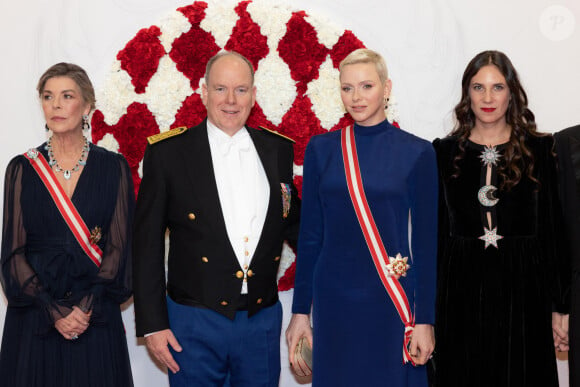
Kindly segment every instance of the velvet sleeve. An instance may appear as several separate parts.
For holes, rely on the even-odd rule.
[[[437,292],[439,300],[446,290],[447,289],[440,289],[438,285],[444,283],[443,279],[446,271],[444,263],[445,261],[445,251],[448,238],[450,234],[449,215],[445,197],[443,176],[441,171],[446,166],[442,165],[441,148],[441,139],[435,139],[433,145],[437,155],[438,177],[438,210],[437,241],[437,281],[438,287]]]
[[[292,312],[302,314],[310,314],[313,293],[312,289],[313,273],[315,265],[321,250],[324,233],[324,226],[319,185],[320,179],[316,151],[316,137],[312,137],[305,152],[303,177],[301,219],[296,262],[296,273]]]
[[[131,277],[131,232],[135,202],[133,185],[130,170],[124,157],[119,155],[114,165],[120,170],[116,202],[104,248],[101,265],[97,274],[92,282],[87,296],[82,299],[79,305],[83,310],[93,310],[96,306],[98,311],[98,306],[101,301],[101,297],[106,297],[120,304],[130,298],[132,286]]]
[[[554,307],[557,312],[568,313],[569,309],[569,291],[571,276],[570,258],[567,246],[565,242],[564,223],[558,192],[558,179],[557,162],[554,152],[554,142],[552,136],[542,137],[542,145],[535,156],[535,164],[538,169],[538,175],[540,180],[538,217],[539,227],[538,233],[540,238],[546,267],[550,276],[549,278]]]
[[[27,204],[21,202],[24,171],[28,162],[23,156],[18,156],[9,163],[6,172],[4,188],[4,201],[3,220],[2,243],[0,263],[2,268],[1,273],[1,282],[10,306],[19,307],[28,307],[33,306],[40,307],[45,313],[47,324],[51,325],[57,320],[69,314],[71,309],[63,305],[59,305],[49,294],[36,273],[29,264],[26,258],[27,233],[24,224],[22,207]]]
[[[415,270],[416,275],[415,298],[415,323],[420,324],[434,324],[436,284],[437,229],[437,213],[438,181],[435,154],[430,144],[420,154],[411,173],[411,209],[410,207],[412,229],[411,248],[413,260],[411,270]]]

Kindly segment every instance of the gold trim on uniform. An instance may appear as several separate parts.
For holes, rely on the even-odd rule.
[[[261,126],[259,126],[259,128],[268,132],[276,135],[292,142],[293,143],[297,142],[291,138],[284,135],[274,130]]]
[[[163,132],[147,137],[147,140],[150,145],[152,145],[158,142],[181,134],[186,132],[189,129],[185,126],[181,126],[183,127],[179,127]]]

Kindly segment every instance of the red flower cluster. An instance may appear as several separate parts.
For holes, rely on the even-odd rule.
[[[296,265],[296,261],[294,261],[291,265],[285,272],[283,276],[278,280],[278,290],[281,291],[286,291],[294,288],[294,284]]]
[[[258,68],[258,64],[260,60],[266,57],[269,51],[267,44],[267,37],[263,36],[259,27],[251,18],[247,11],[247,7],[250,1],[242,1],[235,9],[236,13],[240,16],[233,30],[229,40],[224,49],[230,51],[235,51],[245,56],[252,64],[255,70]]]
[[[328,49],[318,41],[317,34],[313,26],[305,20],[306,14],[303,10],[293,14],[287,25],[287,33],[280,41],[278,48],[280,57],[289,65],[292,79],[298,82],[297,85],[298,95],[302,94],[306,91],[308,83],[318,78],[318,71],[319,67],[324,61],[328,53]]]
[[[165,51],[158,38],[161,34],[159,27],[153,26],[147,29],[143,29],[138,32],[134,39],[129,42],[124,49],[118,53],[117,58],[121,63],[121,68],[126,71],[131,77],[131,81],[135,88],[135,92],[139,94],[144,93],[147,85],[152,76],[157,72],[159,61],[165,53]]]
[[[143,157],[147,142],[147,137],[159,132],[158,126],[153,115],[148,109],[146,105],[139,103],[133,103],[127,109],[127,113],[123,115],[117,124],[110,126],[105,123],[103,113],[97,110],[94,114],[92,121],[92,138],[95,143],[101,140],[105,134],[110,133],[113,135],[119,144],[119,152],[123,154],[127,160],[131,171],[135,187],[135,193],[137,194],[141,179],[138,174],[139,165]]]

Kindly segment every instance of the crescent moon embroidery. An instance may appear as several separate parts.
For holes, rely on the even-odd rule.
[[[478,192],[478,199],[481,204],[486,207],[491,207],[495,205],[496,205],[499,200],[499,199],[494,196],[494,194],[497,189],[495,186],[491,185],[486,185],[482,187],[481,187],[479,191]]]

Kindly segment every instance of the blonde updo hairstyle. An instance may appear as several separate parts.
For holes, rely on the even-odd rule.
[[[353,51],[349,54],[340,62],[339,66],[339,70],[342,71],[344,67],[348,65],[352,65],[362,63],[370,63],[374,64],[380,80],[383,85],[385,84],[388,79],[388,71],[386,63],[383,57],[378,53],[372,50],[364,48],[360,48]]]

